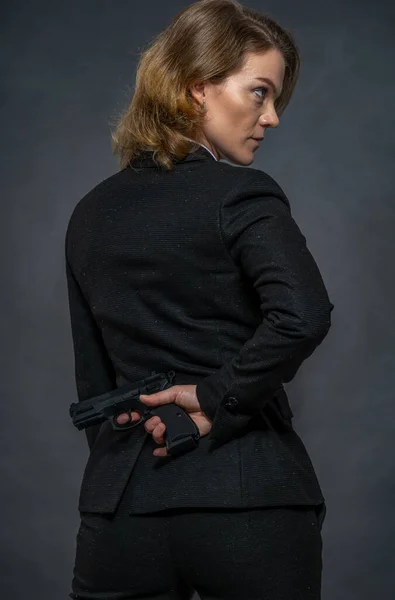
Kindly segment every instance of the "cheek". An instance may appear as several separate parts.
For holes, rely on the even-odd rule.
[[[222,101],[217,114],[223,126],[228,128],[230,133],[233,130],[236,134],[241,130],[245,130],[248,131],[254,123],[256,119],[256,113],[254,105],[248,105],[248,98],[232,97]],[[236,130],[237,127],[238,132]]]

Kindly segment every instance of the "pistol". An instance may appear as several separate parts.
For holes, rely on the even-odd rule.
[[[114,430],[120,430],[131,429],[140,425],[153,416],[159,416],[166,427],[164,438],[168,453],[173,456],[185,453],[197,447],[200,439],[200,433],[198,428],[187,412],[180,407],[173,403],[154,407],[149,407],[139,400],[140,394],[150,394],[161,391],[171,386],[175,371],[170,371],[166,374],[153,371],[150,376],[124,385],[114,390],[70,405],[69,413],[75,426],[80,430],[109,420]],[[122,425],[116,422],[117,416],[122,413],[128,413],[131,418],[131,411],[138,411],[142,417],[134,423],[128,422]]]

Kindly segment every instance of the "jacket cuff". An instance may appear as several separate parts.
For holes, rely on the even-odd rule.
[[[251,419],[252,415],[237,413],[239,402],[237,398],[224,391],[223,396],[220,403],[218,403],[218,390],[216,385],[215,389],[211,389],[209,378],[207,378],[198,382],[196,389],[196,395],[201,409],[212,422],[212,428],[209,434],[210,437],[223,443],[235,437],[238,431],[244,429]]]

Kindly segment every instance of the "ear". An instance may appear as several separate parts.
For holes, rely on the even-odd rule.
[[[200,105],[203,103],[205,92],[205,86],[203,82],[197,82],[188,87],[188,91],[190,96]]]

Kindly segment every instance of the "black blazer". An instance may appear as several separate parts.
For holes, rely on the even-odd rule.
[[[113,514],[125,488],[145,439],[149,456],[137,476],[135,510],[141,512],[176,506],[212,506],[245,507],[296,504],[322,505],[324,499],[307,451],[292,425],[292,414],[283,384],[292,380],[302,363],[322,341],[330,328],[333,305],[329,300],[320,272],[294,219],[286,195],[272,177],[260,170],[218,162],[203,146],[181,161],[175,160],[175,171],[165,172],[153,160],[151,151],[144,153],[130,165],[98,184],[75,206],[66,233],[66,266],[78,399],[83,400],[148,375],[153,371],[176,371],[175,384],[194,383],[201,408],[213,422],[211,433],[200,440],[199,448],[180,457],[160,458],[152,457],[152,438],[142,427],[115,433],[108,422],[87,431],[90,454],[84,473],[79,500],[79,510]]]

